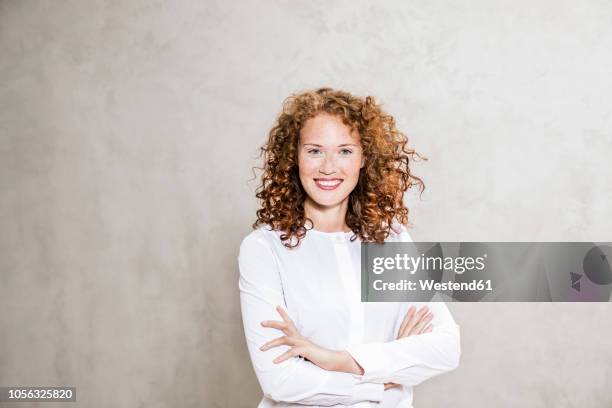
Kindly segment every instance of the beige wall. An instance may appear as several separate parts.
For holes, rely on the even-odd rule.
[[[429,185],[421,202],[413,194],[407,197],[414,219],[413,238],[423,240],[611,241],[612,120],[610,108],[612,57],[612,4],[595,1],[354,2],[266,1],[236,3],[204,1],[3,1],[0,11],[0,385],[76,385],[80,406],[146,407],[256,407],[260,394],[243,339],[238,299],[236,254],[241,238],[248,233],[256,207],[250,169],[284,96],[302,88],[329,85],[378,96],[429,162],[416,168]],[[507,304],[450,304],[462,330],[463,352],[461,368],[416,387],[415,407],[610,407],[612,312],[609,304]]]

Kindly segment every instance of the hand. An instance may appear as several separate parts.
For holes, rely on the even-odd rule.
[[[284,321],[265,321],[261,322],[262,326],[280,330],[286,335],[270,341],[261,346],[260,350],[265,351],[271,348],[283,345],[290,346],[290,349],[273,360],[276,365],[292,357],[301,356],[307,359],[316,365],[326,370],[339,371],[345,360],[345,357],[342,352],[331,350],[317,345],[301,335],[297,330],[294,323],[282,307],[278,306],[275,308]]]
[[[401,384],[391,383],[384,383],[384,389],[385,391],[389,389],[398,387],[402,387],[402,385]]]
[[[399,329],[397,339],[414,335],[431,332],[432,328],[430,322],[433,318],[433,313],[429,311],[427,306],[422,307],[419,311],[415,313],[416,308],[412,305],[407,312]],[[384,391],[394,387],[401,387],[401,384],[391,383],[384,383]]]
[[[432,330],[431,320],[433,319],[433,314],[427,306],[423,306],[419,311],[415,313],[415,306],[410,306],[399,329],[397,339],[410,336],[431,332]]]

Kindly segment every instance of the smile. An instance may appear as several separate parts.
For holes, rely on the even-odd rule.
[[[320,189],[325,190],[333,190],[337,188],[343,181],[342,179],[335,178],[333,179],[314,179],[315,183]]]

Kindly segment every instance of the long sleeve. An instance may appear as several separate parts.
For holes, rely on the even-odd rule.
[[[286,346],[275,347],[267,351],[262,351],[258,348],[268,341],[282,336],[282,332],[276,329],[263,327],[260,323],[265,320],[281,320],[274,307],[281,304],[286,308],[278,263],[274,254],[262,237],[253,232],[243,240],[238,258],[240,271],[239,285],[242,316],[247,345],[256,375],[265,396],[275,401],[290,402],[305,405],[317,405],[328,406],[338,404],[350,405],[362,401],[382,401],[384,390],[383,384],[363,381],[362,377],[351,374],[324,370],[301,357],[293,357],[279,364],[274,364],[272,360],[290,348]]]
[[[460,358],[460,332],[446,305],[442,302],[432,302],[430,303],[413,303],[417,307],[427,305],[434,314],[431,332],[402,338],[397,340],[386,342],[375,342],[354,345],[347,350],[360,365],[364,369],[363,380],[382,383],[391,382],[409,386],[414,386],[434,376],[457,368]],[[397,319],[395,331],[398,331],[405,314],[411,303],[404,303],[400,309]]]

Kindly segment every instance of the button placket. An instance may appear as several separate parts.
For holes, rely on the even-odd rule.
[[[344,235],[336,235],[334,238],[334,248],[338,267],[342,280],[346,298],[348,303],[350,316],[349,344],[357,344],[363,341],[364,312],[360,297],[360,289],[355,278],[353,261],[346,241]]]

